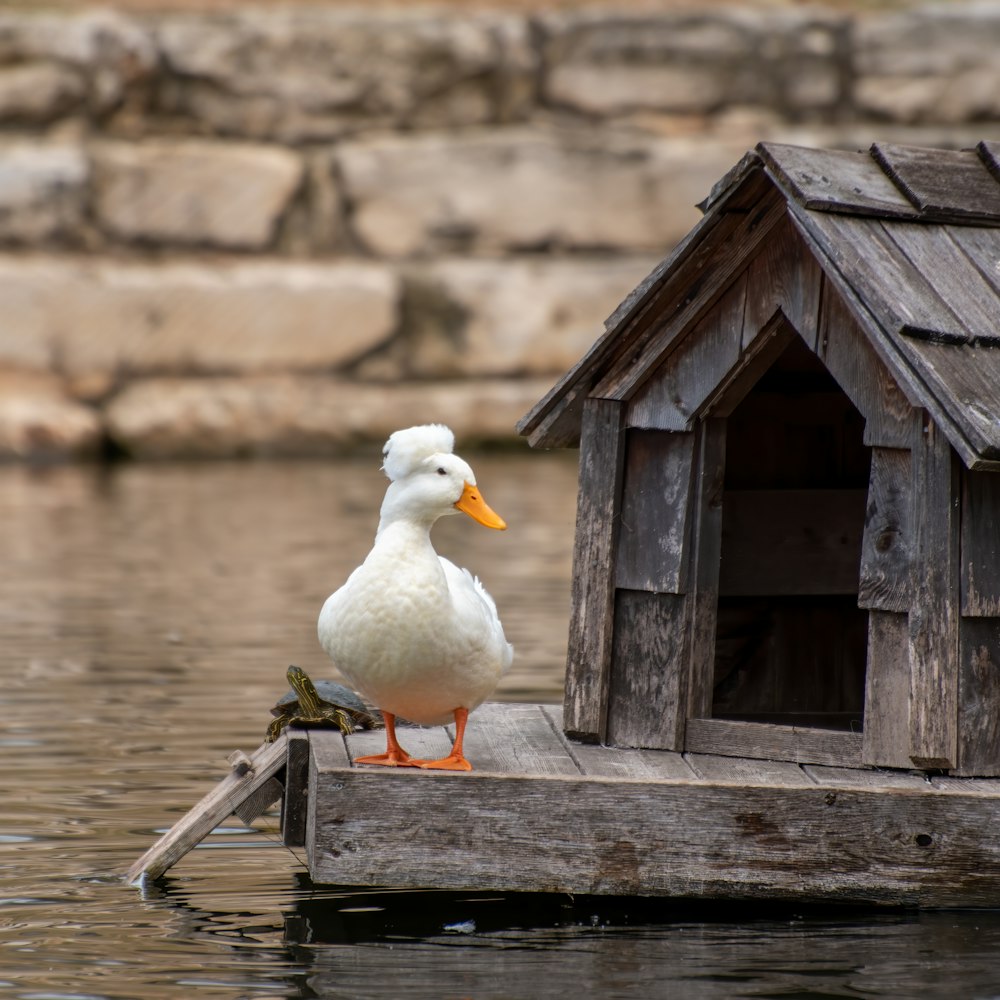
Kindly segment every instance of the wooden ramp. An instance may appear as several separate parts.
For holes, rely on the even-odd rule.
[[[304,846],[314,881],[350,885],[546,891],[710,898],[757,898],[938,907],[1000,905],[1000,780],[938,777],[701,754],[609,748],[567,741],[558,707],[496,703],[478,708],[470,722],[464,750],[477,769],[470,774],[351,766],[352,758],[384,749],[382,732],[360,732],[344,738],[335,730],[288,730],[282,834],[288,846]],[[400,742],[420,757],[444,756],[451,745],[451,732],[444,729],[401,729]]]

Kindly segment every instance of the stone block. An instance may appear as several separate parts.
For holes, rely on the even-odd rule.
[[[95,454],[99,450],[102,439],[102,424],[96,411],[68,397],[60,379],[47,373],[0,369],[0,460],[46,460],[76,458]]]
[[[551,379],[499,379],[452,382],[404,383],[390,386],[303,375],[203,379],[151,379],[131,383],[109,402],[104,413],[107,431],[113,441],[136,458],[221,457],[337,453],[363,442],[383,442],[394,429],[422,422],[445,422],[460,432],[464,441],[514,440],[516,422],[550,386]]]
[[[21,260],[11,256],[0,259],[0,299],[5,305],[0,338],[0,362],[39,367],[54,363],[80,386],[100,386],[110,379],[157,373],[229,373],[286,370],[326,370],[349,364],[387,340],[397,325],[398,278],[383,266],[354,262],[324,264],[271,261],[222,261],[141,265],[62,259]]]
[[[655,265],[657,257],[538,257],[507,261],[450,259],[411,269],[406,273],[402,329],[392,342],[366,359],[361,374],[386,378],[424,377],[558,375],[573,365],[603,331],[603,321]]]
[[[0,144],[0,243],[41,243],[58,239],[78,242],[85,227],[85,202],[89,177],[88,164],[80,148],[75,143],[10,141]]]
[[[139,143],[97,143],[92,150],[94,173],[94,211],[98,225],[113,236],[127,240],[259,251],[272,244],[282,218],[301,182],[304,168],[300,157],[289,150],[249,144],[158,140]]]
[[[158,59],[150,31],[138,21],[108,9],[97,9],[76,13],[68,13],[7,10],[0,12],[0,65],[8,64],[7,72],[19,69],[7,86],[19,92],[21,101],[31,105],[38,120],[47,120],[77,107],[68,101],[71,94],[75,103],[82,99],[90,111],[103,114],[118,104],[130,88],[154,75]],[[38,84],[39,92],[30,96],[23,89],[31,78]],[[79,79],[86,81],[82,91],[77,90]]]
[[[84,77],[77,71],[68,67],[49,63],[31,63],[17,66],[0,66],[0,122],[36,125],[46,124],[84,106],[87,98],[87,87]]]
[[[659,13],[559,12],[543,17],[545,74],[542,92],[545,103],[592,115],[610,116],[642,110],[707,116],[733,106],[757,105],[802,113],[829,112],[842,98],[838,53],[845,20],[832,14],[738,10],[734,7]]]
[[[394,136],[343,143],[338,154],[345,195],[352,207],[351,224],[361,245],[378,256],[401,257],[456,252],[494,252],[556,250],[664,251],[681,239],[700,216],[695,207],[711,186],[746,150],[741,143],[692,137],[665,137],[641,132],[538,127],[510,129],[495,133]]]
[[[536,58],[525,19],[501,13],[472,12],[459,17],[425,11],[341,9],[228,13],[215,17],[174,15],[160,20],[156,38],[171,80],[164,92],[164,109],[171,114],[191,118],[216,133],[298,142],[330,139],[349,131],[376,126],[461,126],[510,120],[524,115],[533,93]]]
[[[1000,9],[993,3],[932,6],[858,19],[854,32],[856,83],[854,97],[857,109],[863,114],[902,123],[956,124],[974,121],[996,121],[1000,115]]]

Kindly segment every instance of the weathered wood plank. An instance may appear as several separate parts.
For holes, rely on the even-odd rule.
[[[868,152],[809,149],[777,143],[766,142],[758,146],[761,156],[773,174],[805,208],[821,211],[837,211],[860,215],[869,214],[884,217],[916,218],[917,213],[914,207],[883,172]]]
[[[865,279],[866,272],[881,273],[877,261],[865,260],[864,251],[871,229],[858,233],[861,249],[857,249],[853,240],[841,241],[840,233],[845,221],[831,214],[804,211],[795,203],[789,206],[793,221],[824,261],[824,273],[828,283],[846,303],[878,355],[888,367],[911,406],[927,408],[937,422],[948,430],[955,448],[968,466],[977,468],[984,460],[977,449],[980,441],[969,441],[967,427],[960,414],[955,414],[935,396],[938,386],[933,373],[922,358],[911,356],[913,344],[897,333],[903,324],[890,305],[885,303],[876,288],[873,299]],[[885,280],[886,287],[906,287],[905,276],[890,274]],[[846,223],[872,226],[876,220],[854,219]],[[893,446],[892,441],[878,442],[872,442]]]
[[[729,417],[737,407],[792,342],[798,339],[798,334],[784,316],[779,313],[774,316],[772,322],[759,332],[744,350],[737,364],[719,384],[701,408],[700,416],[704,419]]]
[[[961,585],[961,615],[971,617],[1000,617],[1000,474],[993,472],[975,472],[962,468],[961,551],[960,563]]]
[[[959,556],[958,489],[958,465],[947,438],[934,422],[923,416],[921,430],[912,452],[914,493],[913,600],[909,616],[910,701],[910,756],[917,767],[948,768],[957,767],[958,665]]]
[[[658,365],[628,403],[626,422],[633,427],[678,431],[691,430],[693,419],[706,400],[712,397],[718,386],[737,365],[740,357],[744,310],[747,287],[747,272],[738,277],[694,328],[684,334],[666,359]]]
[[[614,635],[606,736],[605,741],[611,745],[676,750],[682,749],[687,700],[687,608],[684,596],[619,590],[616,595]]]
[[[865,686],[864,724],[862,758],[864,764],[873,766],[907,768],[912,765],[910,758],[909,717],[910,679],[908,618],[906,614],[874,610],[869,613],[868,653]]]
[[[1000,775],[1000,618],[962,618],[960,624],[960,671],[958,701],[958,767],[951,772],[958,775],[993,776]]]
[[[698,431],[698,463],[693,498],[691,578],[688,603],[690,618],[690,641],[687,718],[707,717],[712,710],[722,535],[722,511],[726,447],[726,420],[711,418],[700,423]]]
[[[396,733],[400,746],[412,756],[421,759],[440,759],[449,755],[452,745],[452,738],[443,726],[426,728],[410,725],[401,725],[397,723]],[[349,755],[349,762],[342,762],[337,766],[343,766],[361,756],[377,755],[386,751],[386,734],[384,729],[355,731],[344,738]],[[336,740],[323,743],[325,753],[331,756],[340,756],[336,748]],[[470,728],[473,723],[474,716],[470,716]]]
[[[685,590],[689,553],[688,525],[691,505],[691,486],[695,433],[632,430],[627,431],[622,503],[615,575],[618,588],[664,593],[681,593]]]
[[[685,759],[700,778],[704,781],[716,784],[763,785],[784,788],[809,786],[813,783],[797,763],[787,761],[749,758],[742,756],[732,756],[698,752],[685,752]]]
[[[995,289],[951,234],[960,227],[895,224],[885,227],[889,236],[926,279],[935,292],[960,321],[966,340],[986,346],[996,346],[1000,341],[1000,302]]]
[[[976,149],[987,168],[996,180],[1000,183],[1000,142],[986,140],[982,140],[977,144]]]
[[[562,736],[562,713],[558,706],[542,705],[541,709],[555,731],[562,737],[566,751],[573,759],[582,774],[587,776],[616,778],[624,781],[641,780],[699,780],[679,752],[602,746],[569,740]]]
[[[947,230],[951,239],[962,251],[975,268],[982,279],[993,291],[996,296],[1000,297],[1000,273],[996,266],[1000,258],[1000,228],[990,227],[952,226]],[[996,303],[996,308],[1000,308],[1000,303]]]
[[[305,845],[308,808],[309,738],[309,730],[290,728],[287,732],[288,748],[280,826],[283,843],[289,847],[300,847]],[[326,734],[340,745],[346,765],[348,760],[339,731]]]
[[[194,806],[145,852],[131,867],[125,877],[130,884],[143,877],[155,879],[174,865],[238,807],[243,801],[269,782],[278,771],[285,766],[287,750],[286,733],[281,733],[274,743],[263,745],[249,757],[250,769],[235,768],[210,792]]]
[[[578,499],[574,550],[570,624],[565,689],[565,723],[568,733],[601,742],[605,731],[609,671],[613,630],[615,556],[619,523],[619,507],[625,451],[621,404],[607,400],[589,399],[585,402],[582,426]]]
[[[842,297],[829,282],[825,282],[821,309],[819,355],[830,372],[865,419],[864,444],[871,446],[909,448],[913,426],[913,410],[901,389],[863,331]]]
[[[808,776],[819,785],[834,786],[853,789],[902,789],[927,793],[932,787],[925,776],[911,772],[811,765],[802,767]]]
[[[723,755],[727,758],[757,758],[769,761],[826,764],[858,767],[861,762],[861,734],[799,727],[716,719],[693,719],[688,721],[684,750],[690,753]],[[703,778],[717,777],[717,772],[706,772],[699,760],[688,760]],[[774,773],[768,768],[763,774],[795,775],[793,771],[783,768]],[[742,774],[749,765],[741,763],[726,765],[735,768]],[[760,769],[753,763],[754,774]]]
[[[234,808],[233,812],[240,820],[248,826],[277,802],[283,799],[284,793],[284,786],[277,777],[273,777],[262,785]]]
[[[892,240],[881,222],[871,219],[846,219],[830,214],[815,213],[801,224],[817,237],[848,288],[852,288],[879,322],[879,331],[868,330],[879,344],[896,355],[895,372],[912,376],[909,398],[921,401],[940,425],[947,427],[968,466],[982,460],[992,461],[1000,455],[1000,427],[997,422],[995,395],[985,387],[996,384],[996,369],[1000,367],[995,350],[954,346],[966,337],[963,324]],[[954,343],[932,343],[898,333],[905,327],[937,331],[941,338]],[[895,293],[905,287],[906,296]]]
[[[311,826],[310,867],[314,880],[341,884],[656,895],[718,898],[747,897],[934,906],[996,906],[1000,901],[1000,842],[993,836],[1000,800],[980,796],[942,795],[907,789],[852,790],[815,785],[803,774],[801,785],[773,785],[738,777],[719,785],[684,782],[620,782],[604,779],[354,771],[316,772],[312,797],[321,805]]]
[[[816,351],[822,275],[815,257],[809,250],[796,229],[786,218],[775,227],[750,264],[747,280],[746,305],[743,316],[742,347],[745,351],[758,336],[768,328],[779,312],[812,350]]]
[[[1000,221],[1000,187],[981,158],[972,150],[949,151],[875,142],[872,147],[872,154],[891,178],[922,214],[935,218]]]
[[[1000,458],[1000,396],[995,389],[1000,382],[1000,351],[996,348],[933,342],[902,337],[907,343],[907,352],[927,374],[933,392],[947,404],[947,414],[975,451],[964,463],[971,468],[978,468],[983,462],[994,463]]]
[[[730,227],[733,218],[724,214],[716,219],[711,241],[711,260],[700,261],[701,267],[699,273],[689,273],[686,268],[678,268],[655,303],[655,322],[651,323],[648,334],[627,353],[618,356],[628,364],[612,365],[593,390],[594,395],[607,398],[630,399],[661,363],[679,336],[685,336],[692,326],[702,318],[745,268],[745,264],[786,212],[783,200],[775,194],[763,198],[754,209],[738,217],[737,225]],[[689,274],[689,281],[681,280]]]
[[[831,254],[839,270],[869,308],[873,310],[886,331],[896,331],[906,325],[919,328],[939,330],[960,340],[964,338],[964,328],[961,321],[942,300],[922,273],[913,265],[891,237],[886,224],[880,220],[838,216],[833,214],[813,214],[808,221],[810,228],[825,235],[824,246]],[[899,295],[899,289],[906,289],[906,295]]]
[[[935,790],[947,795],[973,796],[1000,800],[1000,780],[995,780],[979,778],[967,778],[937,775],[930,775],[929,779],[930,783]]]
[[[522,421],[527,429],[521,430],[521,423],[518,424],[518,432],[527,436],[530,447],[559,448],[579,447],[583,407],[590,385],[589,381],[578,381],[569,385],[559,398],[558,404],[546,410],[545,415],[538,421],[529,420],[527,415]],[[554,393],[557,385],[550,393]]]
[[[727,490],[723,497],[722,538],[723,553],[719,583],[720,595],[857,594],[859,566],[864,520],[865,496],[864,490]]]
[[[757,240],[762,223],[774,222],[771,212],[780,203],[776,193],[768,194],[771,183],[762,170],[756,170],[726,196],[715,212],[705,216],[662,263],[626,297],[605,324],[606,330],[586,354],[518,424],[518,433],[530,436],[535,447],[554,447],[579,435],[579,416],[573,417],[577,386],[589,387],[607,373],[626,367],[650,339],[660,335],[664,324],[671,322],[677,331],[709,305],[719,287],[724,287],[742,267],[741,244],[735,235],[748,227],[751,239]],[[728,205],[740,205],[746,198],[750,200],[744,211],[726,212]],[[544,421],[548,431],[541,430]]]
[[[909,449],[872,448],[870,480],[861,553],[861,563],[858,602],[860,607],[885,611],[906,612],[911,602],[911,549],[912,461]]]
[[[580,771],[566,747],[565,742],[553,728],[549,719],[543,713],[540,706],[533,704],[499,704],[491,703],[480,706],[470,716],[464,742],[465,754],[477,771],[491,771],[527,775],[579,775]]]

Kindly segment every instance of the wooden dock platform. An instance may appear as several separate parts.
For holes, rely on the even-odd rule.
[[[352,885],[794,901],[928,907],[1000,907],[1000,779],[935,776],[914,772],[850,768],[709,754],[611,748],[568,740],[562,733],[560,707],[528,704],[488,704],[473,713],[464,747],[476,770],[465,773],[353,766],[353,758],[384,749],[384,732],[367,730],[344,737],[336,730],[290,728],[252,755],[234,754],[232,772],[134,864],[128,879],[159,876],[232,811],[248,821],[282,796],[282,838],[289,847],[304,847],[311,876],[316,882]],[[400,728],[400,741],[410,753],[425,758],[445,756],[453,733],[442,729]]]
[[[560,708],[526,704],[493,704],[480,707],[471,719],[464,748],[477,769],[469,774],[351,766],[353,757],[382,750],[383,733],[362,731],[344,738],[332,730],[289,731],[290,767],[287,782],[286,843],[305,845],[313,880],[340,884],[540,891],[710,898],[758,898],[939,907],[1000,905],[1000,780],[954,778],[689,753],[619,749],[571,742],[562,734]],[[451,733],[441,730],[401,730],[402,745],[420,757],[442,757],[450,747]]]

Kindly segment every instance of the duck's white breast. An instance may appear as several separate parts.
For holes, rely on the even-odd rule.
[[[512,657],[492,602],[467,574],[428,550],[397,549],[390,554],[376,546],[364,564],[325,602],[318,624],[319,640],[335,664],[364,696],[381,709],[427,725],[449,721],[456,707],[474,708],[489,696]]]

